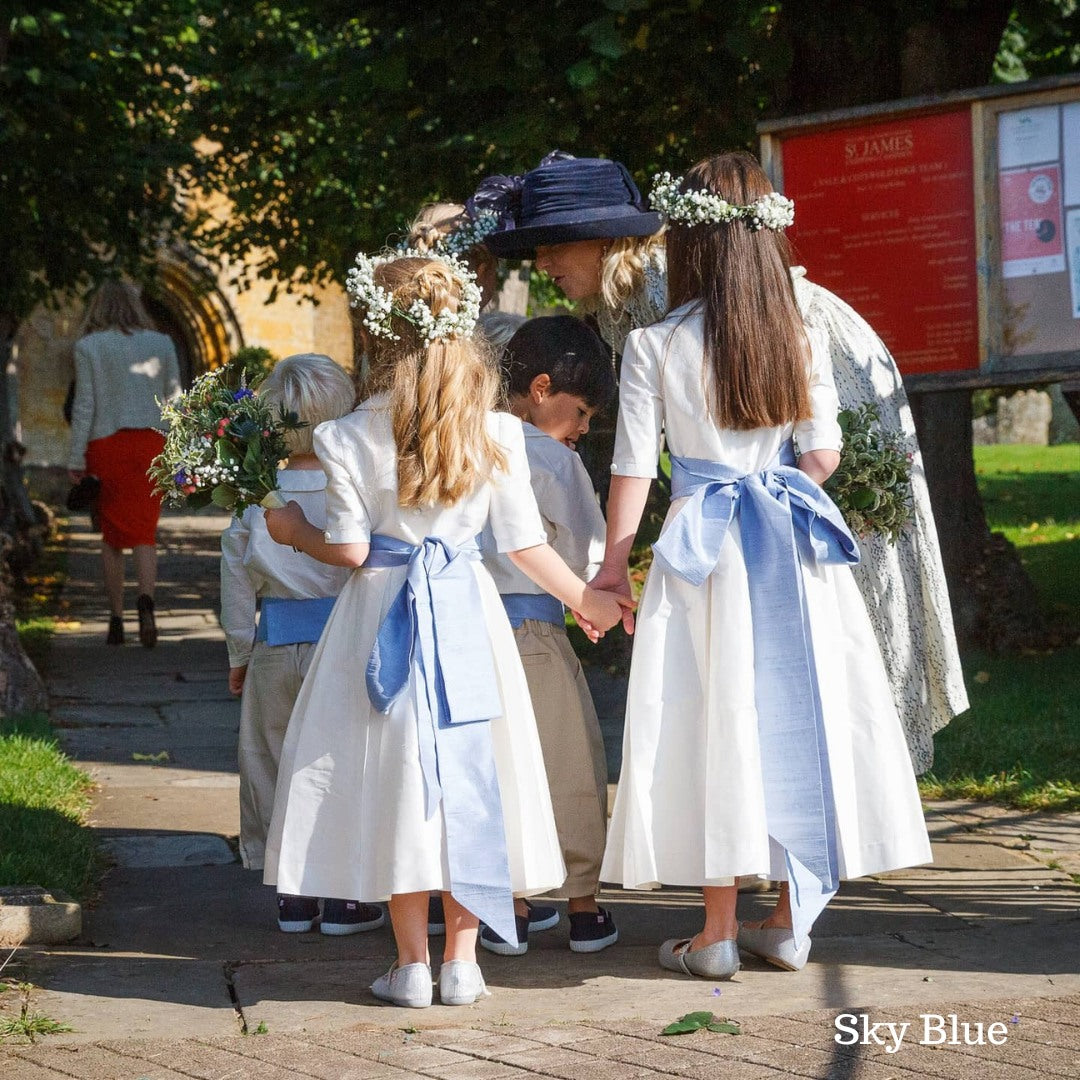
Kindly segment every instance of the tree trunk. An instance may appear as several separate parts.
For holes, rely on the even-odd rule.
[[[42,680],[20,645],[15,623],[14,576],[23,574],[40,552],[43,532],[23,483],[21,464],[24,449],[14,436],[14,421],[9,392],[10,367],[16,323],[13,317],[0,315],[0,715],[46,709],[47,698]]]

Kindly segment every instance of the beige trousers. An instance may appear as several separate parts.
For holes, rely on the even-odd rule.
[[[538,620],[526,620],[514,633],[528,683],[545,764],[558,836],[568,874],[563,886],[548,894],[557,897],[581,897],[595,895],[599,887],[599,874],[606,839],[607,771],[603,740],[591,695],[579,662],[564,629]]]
[[[315,646],[308,643],[272,646],[256,641],[248,666],[242,695],[238,747],[238,765],[240,781],[240,851],[244,867],[255,870],[263,870],[265,844],[272,813],[281,751],[292,710]]]

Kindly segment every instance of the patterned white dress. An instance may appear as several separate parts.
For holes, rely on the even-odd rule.
[[[933,763],[933,735],[969,706],[956,642],[951,609],[931,505],[913,420],[899,370],[882,340],[856,312],[831,292],[806,280],[804,268],[796,267],[792,272],[797,300],[807,326],[824,331],[828,338],[833,374],[842,409],[872,402],[878,406],[882,430],[901,435],[905,447],[913,456],[912,479],[913,521],[894,545],[878,535],[860,540],[862,563],[854,569],[884,660],[895,703],[903,724],[909,753],[916,775],[928,771]],[[619,313],[601,309],[597,314],[598,328],[612,347],[622,353],[629,331],[659,321],[666,310],[666,269],[662,250],[654,250],[654,257],[646,264],[643,283]]]

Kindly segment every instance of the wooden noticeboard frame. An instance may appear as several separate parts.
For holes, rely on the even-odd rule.
[[[1060,381],[1080,377],[1080,74],[1033,82],[1004,85],[760,123],[761,162],[776,188],[796,199],[794,241],[812,279],[833,290],[864,315],[892,348],[911,391]],[[785,178],[785,147],[791,161]],[[1005,131],[1004,154],[998,129]]]

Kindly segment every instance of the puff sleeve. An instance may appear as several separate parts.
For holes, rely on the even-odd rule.
[[[318,426],[313,433],[313,448],[327,476],[326,501],[327,514],[324,538],[329,544],[366,543],[370,541],[371,529],[371,516],[358,480],[361,473],[360,463],[346,453],[336,421],[329,421]]]
[[[628,338],[622,361],[619,391],[619,403],[614,452],[611,472],[615,475],[650,478],[656,478],[663,431],[663,398],[657,359],[641,331],[632,331]]]
[[[837,418],[839,407],[838,397],[834,382],[827,334],[822,329],[808,327],[807,331],[811,346],[811,364],[809,383],[812,417],[795,425],[794,436],[800,453],[824,449],[840,451],[842,445],[842,434]]]

